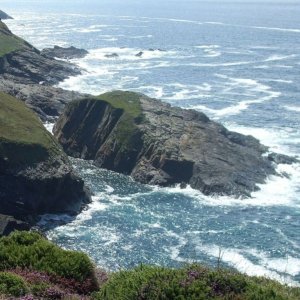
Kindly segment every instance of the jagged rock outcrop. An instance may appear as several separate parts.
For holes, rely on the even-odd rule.
[[[1,20],[10,19],[14,19],[6,13],[4,11],[0,10],[0,20],[3,19]]]
[[[80,49],[73,46],[68,47],[66,48],[55,45],[53,48],[46,48],[41,51],[41,55],[43,55],[47,57],[64,59],[68,59],[81,58],[85,57],[88,53],[88,51],[84,49]]]
[[[54,133],[68,155],[85,159],[93,160],[97,166],[130,175],[139,182],[165,186],[180,183],[188,184],[206,194],[220,194],[240,196],[249,196],[251,192],[257,189],[256,184],[264,182],[268,174],[275,174],[274,160],[262,155],[267,152],[267,147],[260,144],[258,140],[252,137],[229,131],[220,124],[210,120],[207,116],[198,111],[181,109],[137,93],[116,91],[95,97],[89,97],[68,104],[64,112],[60,117],[54,128]],[[281,160],[285,160],[285,156],[281,156]]]
[[[74,99],[77,99],[82,96],[78,93],[63,90],[51,86],[71,76],[79,75],[80,71],[78,67],[67,62],[56,60],[53,58],[42,55],[41,52],[25,41],[13,34],[4,23],[0,21],[0,90],[25,101],[27,105],[35,111],[43,121],[51,121],[60,114],[66,103]]]
[[[50,133],[49,134],[40,121],[32,111],[21,101],[1,92],[0,93],[0,214],[8,215],[20,220],[32,223],[39,214],[50,213],[76,213],[80,211],[84,204],[90,201],[89,193],[86,189],[83,182],[75,173],[67,157]]]

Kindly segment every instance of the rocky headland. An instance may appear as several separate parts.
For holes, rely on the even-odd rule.
[[[0,10],[0,20],[3,19],[1,20],[10,19],[14,19],[6,13],[4,11]]]
[[[216,194],[240,196],[250,196],[251,192],[257,190],[257,184],[265,182],[267,175],[276,174],[274,160],[289,163],[294,160],[278,154],[265,155],[268,149],[251,136],[247,136],[228,130],[220,124],[211,120],[203,113],[193,110],[187,110],[176,107],[138,93],[115,91],[95,97],[88,97],[68,104],[65,110],[58,120],[54,128],[54,134],[68,155],[85,159],[94,160],[95,165],[103,168],[130,175],[138,182],[166,186],[177,184],[188,184],[206,194]]]
[[[84,183],[74,172],[68,158],[51,134],[46,130],[41,122],[33,112],[21,101],[0,91],[0,204],[0,214],[2,214],[0,221],[1,232],[6,234],[10,227],[11,229],[25,225],[17,220],[28,222],[31,226],[35,222],[38,215],[46,213],[78,213],[85,204],[90,201],[89,192],[84,188]],[[3,215],[14,217],[10,218],[4,217]]]

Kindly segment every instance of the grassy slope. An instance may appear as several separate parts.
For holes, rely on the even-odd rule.
[[[11,163],[28,163],[30,164],[42,160],[55,153],[60,149],[52,137],[43,126],[41,122],[35,114],[30,109],[26,107],[24,103],[4,93],[0,92],[0,158],[4,158]]]
[[[4,56],[4,55],[17,50],[21,49],[26,46],[26,42],[20,38],[12,34],[4,23],[0,21],[0,57]]]
[[[97,99],[102,100],[108,103],[113,107],[119,109],[123,109],[124,113],[121,119],[116,132],[116,138],[118,142],[122,145],[121,149],[130,149],[132,145],[130,144],[135,142],[133,137],[137,129],[136,124],[143,120],[143,116],[140,101],[140,95],[136,93],[132,92],[124,91],[113,91],[98,96]]]

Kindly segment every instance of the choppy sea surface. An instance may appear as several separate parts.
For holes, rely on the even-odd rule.
[[[41,1],[2,1],[1,7],[16,18],[6,22],[13,32],[21,36],[40,49],[53,45],[82,47],[90,51],[85,58],[71,60],[84,69],[82,76],[67,79],[58,86],[67,89],[96,94],[115,89],[138,91],[163,100],[173,105],[203,111],[211,118],[222,123],[230,129],[246,134],[251,134],[274,151],[290,155],[300,155],[300,4],[292,1],[210,1],[143,1],[104,1],[100,3],[89,1]],[[45,215],[42,222],[49,238],[66,248],[82,250],[90,255],[98,265],[109,270],[132,267],[142,262],[170,266],[178,266],[183,263],[199,261],[215,266],[220,255],[223,264],[251,275],[264,275],[294,285],[300,284],[300,164],[278,166],[279,176],[271,176],[250,199],[236,199],[229,197],[205,196],[189,187],[182,189],[178,187],[162,188],[137,184],[128,177],[94,167],[90,161],[73,160],[74,165],[94,193],[93,202],[78,217]],[[69,220],[68,224],[56,226],[63,220]],[[115,57],[106,57],[115,52]]]

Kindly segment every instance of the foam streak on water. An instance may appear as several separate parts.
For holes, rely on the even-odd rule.
[[[296,156],[300,153],[299,77],[300,69],[299,59],[300,47],[298,22],[300,11],[299,5],[278,4],[263,6],[258,10],[246,2],[239,7],[236,3],[217,6],[208,2],[199,8],[199,1],[190,2],[188,15],[180,8],[180,4],[172,1],[175,9],[143,11],[122,11],[116,6],[114,11],[106,14],[104,9],[85,13],[85,9],[55,13],[43,9],[38,13],[33,10],[29,13],[8,11],[17,19],[7,21],[11,29],[39,48],[56,45],[65,46],[73,45],[90,51],[85,58],[72,60],[84,69],[82,75],[65,80],[58,86],[71,90],[96,94],[115,89],[122,89],[143,92],[150,96],[163,99],[173,105],[201,110],[230,129],[256,137],[273,151]],[[97,169],[89,162],[73,160],[74,165],[94,193],[93,201],[78,217],[45,215],[41,224],[47,229],[47,235],[63,247],[82,250],[90,254],[97,264],[110,270],[135,266],[141,262],[173,266],[177,266],[187,261],[199,261],[215,266],[221,250],[222,263],[252,275],[263,275],[295,285],[300,283],[300,164],[279,165],[277,169],[279,176],[270,176],[249,199],[236,199],[231,197],[205,196],[189,187],[183,190],[179,187],[163,188],[145,186],[135,183],[129,178],[108,171]],[[256,19],[249,18],[251,12],[255,12]],[[62,226],[63,219],[70,223]]]

